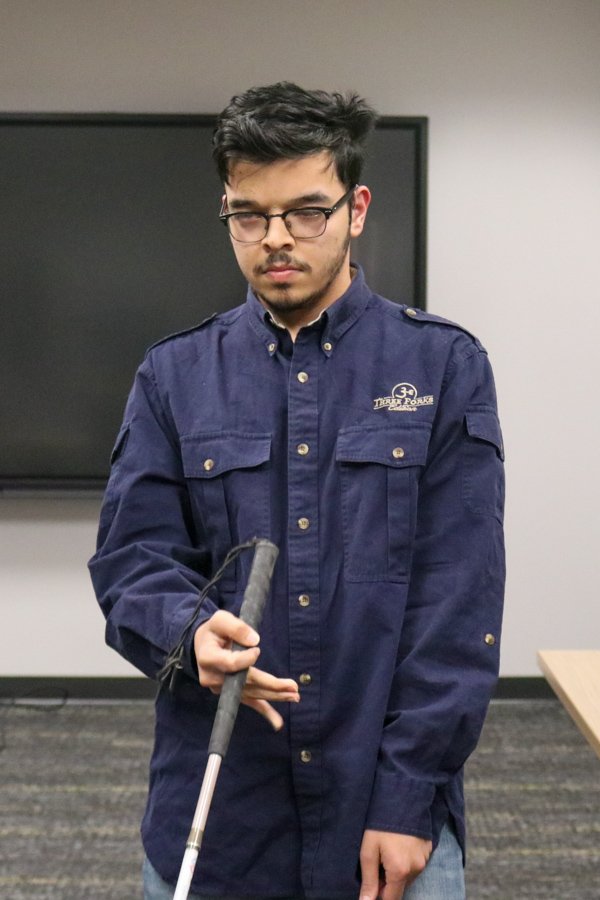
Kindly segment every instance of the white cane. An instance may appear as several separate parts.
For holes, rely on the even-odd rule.
[[[225,676],[210,740],[208,761],[174,896],[173,900],[187,900],[221,762],[226,753],[236,717],[248,671],[247,669]],[[258,540],[239,618],[256,630],[260,622],[278,553],[277,546],[266,540]],[[246,648],[234,642],[232,649],[238,652]]]

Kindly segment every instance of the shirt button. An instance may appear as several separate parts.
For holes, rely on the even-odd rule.
[[[310,603],[310,599],[309,595],[305,594],[301,594],[298,599],[300,605],[304,607],[307,607]]]
[[[300,455],[305,455],[309,452],[309,448],[307,444],[303,443],[299,445],[298,444],[297,450]]]
[[[297,376],[298,380],[302,383],[306,383],[308,380],[308,374],[304,372],[300,372]]]
[[[311,761],[312,757],[312,755],[310,751],[306,750],[302,750],[300,754],[300,757],[301,761],[306,763]]]
[[[308,519],[303,517],[298,520],[298,524],[300,528],[300,529],[304,530],[308,529],[310,523]]]
[[[414,309],[408,308],[407,307],[406,312],[407,314],[413,316],[417,316],[417,312]]]
[[[274,343],[270,343],[268,347],[269,352],[274,352],[276,348],[276,344]]]
[[[308,685],[311,683],[312,679],[310,675],[308,674],[301,674],[299,678],[300,683],[303,685]]]
[[[490,646],[494,645],[496,641],[495,636],[489,633],[485,635],[485,643]]]
[[[403,458],[405,454],[405,453],[403,449],[398,447],[393,449],[393,457],[397,459]]]
[[[204,463],[204,468],[206,471],[210,471],[213,469],[214,465],[214,461],[211,459],[207,459]]]
[[[325,344],[324,342],[323,349],[326,351],[331,351],[332,349],[332,345],[330,342],[326,342]]]

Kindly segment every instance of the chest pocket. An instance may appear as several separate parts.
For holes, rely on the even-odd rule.
[[[415,529],[419,478],[426,461],[431,427],[429,423],[407,423],[378,427],[355,426],[342,429],[338,434],[336,458],[341,467],[342,515],[344,538],[345,576],[352,582],[390,581],[404,582],[409,575]]]
[[[254,537],[270,538],[270,473],[271,435],[230,431],[185,435],[181,441],[183,467],[195,515],[201,524],[211,556],[213,573],[220,566],[230,548]],[[221,590],[234,590],[239,567],[233,563],[225,573],[220,583]]]

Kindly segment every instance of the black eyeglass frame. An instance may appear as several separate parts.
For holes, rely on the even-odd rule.
[[[270,220],[274,218],[282,218],[290,234],[297,240],[311,240],[321,236],[325,233],[330,216],[350,200],[351,196],[357,188],[359,184],[354,184],[331,208],[326,208],[318,206],[309,206],[297,207],[287,210],[281,214],[268,214],[260,212],[252,212],[251,214],[263,218],[266,223],[266,228],[264,236],[258,240],[248,241],[243,241],[233,235],[229,228],[228,221],[232,217],[249,214],[244,212],[222,213],[227,201],[223,201],[219,218],[222,223],[226,226],[231,237],[238,242],[243,243],[260,243],[268,233]],[[320,234],[307,237],[297,237],[293,235],[286,221],[286,217],[295,212],[304,211],[307,210],[313,210],[322,213],[325,217],[325,226]]]

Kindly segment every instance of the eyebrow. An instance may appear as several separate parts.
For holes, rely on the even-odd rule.
[[[315,192],[302,195],[292,199],[282,206],[285,208],[292,209],[304,205],[330,203],[327,195],[320,191]],[[243,198],[239,198],[226,202],[230,211],[235,211],[241,209],[246,209],[261,210],[261,205],[255,201]]]

